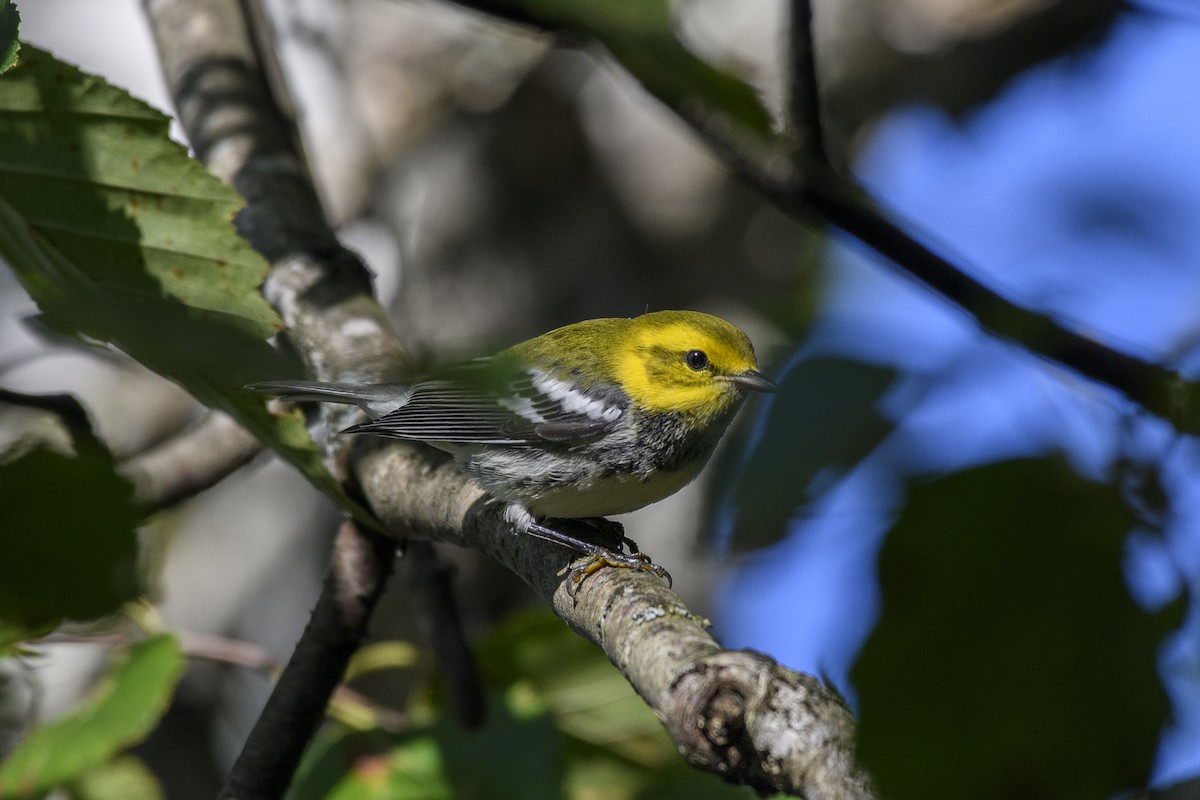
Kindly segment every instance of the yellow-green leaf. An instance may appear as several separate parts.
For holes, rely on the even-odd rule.
[[[123,749],[143,739],[165,711],[175,686],[183,672],[184,658],[174,637],[163,635],[140,642],[121,655],[89,698],[71,714],[34,730],[0,766],[0,798],[20,798],[41,793],[72,780],[107,762]]]

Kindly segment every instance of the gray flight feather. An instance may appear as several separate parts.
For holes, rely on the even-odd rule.
[[[245,387],[250,390],[278,396],[293,401],[312,401],[354,404],[363,409],[371,419],[378,419],[402,407],[408,400],[411,394],[411,387],[401,384],[348,384],[298,380],[294,381],[269,381],[250,384]]]

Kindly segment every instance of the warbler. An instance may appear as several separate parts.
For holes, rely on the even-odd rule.
[[[571,547],[592,557],[587,566],[572,571],[572,585],[602,565],[644,568],[666,576],[620,533],[617,542],[632,545],[631,555],[613,551],[571,535],[545,520],[595,519],[635,510],[673,494],[697,476],[750,391],[773,391],[777,387],[759,371],[751,342],[741,330],[719,317],[692,311],[659,311],[631,318],[593,319],[561,327],[492,355],[458,364],[415,384],[348,384],[296,381],[252,383],[248,388],[301,401],[314,400],[357,404],[372,420],[343,431],[422,441],[452,454],[459,467],[492,496],[507,503],[506,517],[518,530]],[[602,519],[594,527],[613,535]]]

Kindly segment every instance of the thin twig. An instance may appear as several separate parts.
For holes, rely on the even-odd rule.
[[[823,118],[817,73],[815,44],[810,0],[791,0],[789,21],[788,84],[788,120],[801,147],[815,159],[828,162],[829,158],[826,148],[823,131]]]
[[[335,561],[305,630],[231,770],[219,797],[225,800],[266,800],[284,796],[303,752],[324,717],[327,704],[344,673],[349,660],[364,639],[369,618],[385,585],[395,546],[394,541],[349,522],[342,524],[335,545]]]
[[[454,572],[453,567],[435,551],[431,543],[422,541],[411,541],[399,566],[402,578],[409,587],[416,606],[414,615],[425,639],[429,644],[450,698],[456,719],[466,728],[476,728],[484,722],[486,707],[483,685],[459,620],[457,599],[450,589]]]
[[[172,634],[178,639],[181,650],[186,657],[244,668],[264,673],[274,680],[282,666],[269,650],[255,643],[207,633],[173,629]],[[359,692],[346,686],[338,686],[333,694],[333,701],[354,712],[354,717],[369,716],[376,726],[389,732],[398,733],[407,728],[407,717],[401,712],[375,702]],[[70,634],[57,631],[27,644],[34,647],[39,644],[81,644],[115,649],[127,647],[142,639],[142,635],[119,633],[96,635]]]

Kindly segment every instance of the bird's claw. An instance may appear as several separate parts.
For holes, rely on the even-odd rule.
[[[560,530],[558,525],[551,527],[531,518],[523,508],[517,507],[525,516],[520,518],[522,530],[531,535],[572,549],[584,555],[583,562],[573,567],[564,567],[557,575],[567,575],[567,588],[570,596],[575,597],[579,587],[586,578],[605,567],[633,569],[652,573],[671,587],[672,579],[667,570],[651,561],[650,557],[638,550],[636,543],[624,536],[624,531],[621,525],[603,518],[560,520],[562,524],[583,524],[610,541],[612,547],[606,547]],[[623,552],[626,546],[630,547],[630,553]],[[517,519],[509,518],[515,523]]]
[[[636,551],[629,553],[606,551],[589,555],[578,565],[560,570],[559,575],[566,574],[568,595],[574,598],[583,582],[586,578],[605,567],[634,569],[640,571],[650,572],[665,582],[669,589],[674,585],[670,573],[663,567],[653,562],[646,554]]]

